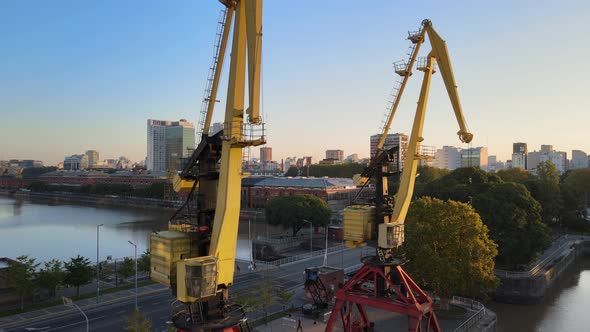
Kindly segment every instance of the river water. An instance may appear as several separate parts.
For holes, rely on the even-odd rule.
[[[40,261],[46,261],[54,258],[65,260],[78,254],[90,258],[93,262],[96,258],[96,224],[105,224],[100,229],[100,256],[103,261],[108,255],[117,258],[133,255],[133,248],[127,241],[134,241],[138,246],[138,253],[144,251],[149,245],[149,236],[152,231],[166,229],[171,212],[160,212],[152,210],[121,208],[101,208],[85,206],[61,205],[17,200],[10,198],[0,197],[0,256],[13,258],[26,253]],[[590,331],[590,315],[585,310],[590,307],[590,259],[584,259],[565,273],[558,286],[552,288],[540,304],[523,306],[489,302],[488,307],[498,314],[498,332],[523,331]],[[249,260],[248,224],[241,222],[238,243],[237,258]],[[266,235],[284,231],[258,224],[252,222],[252,234]]]
[[[557,281],[559,285],[551,288],[540,304],[532,305],[515,305],[496,303],[490,303],[486,306],[495,311],[498,316],[498,332],[525,331],[540,331],[544,332],[563,331],[590,331],[590,315],[587,311],[590,307],[590,259],[585,258],[578,261],[563,274],[561,279]]]
[[[147,209],[136,209],[109,207],[109,208],[44,203],[0,197],[0,257],[14,258],[20,255],[28,255],[42,262],[54,259],[66,260],[79,254],[88,258],[92,261],[96,261],[97,225],[103,224],[99,231],[100,251],[100,259],[103,260],[110,256],[114,259],[134,255],[134,248],[127,241],[137,243],[139,255],[149,247],[149,236],[153,230],[167,230],[167,222],[173,212]],[[237,258],[249,260],[248,224],[241,225],[237,253]],[[252,235],[269,232],[253,222]]]

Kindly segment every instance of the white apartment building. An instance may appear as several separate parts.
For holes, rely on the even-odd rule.
[[[461,156],[460,149],[452,146],[444,146],[440,149],[437,149],[435,155],[434,163],[434,167],[440,168],[444,168],[449,170],[453,170],[461,167]]]
[[[399,161],[400,171],[402,170],[408,146],[409,136],[402,133],[397,133],[393,134],[388,134],[386,137],[383,148],[385,150],[393,148],[391,147],[399,146],[400,148],[397,157]],[[373,158],[377,151],[377,147],[382,134],[378,134],[370,136],[370,157]],[[396,171],[397,167],[396,163],[392,163],[389,168]]]
[[[572,154],[571,167],[569,168],[574,169],[587,168],[589,167],[588,162],[588,156],[584,151],[578,150],[572,150]]]

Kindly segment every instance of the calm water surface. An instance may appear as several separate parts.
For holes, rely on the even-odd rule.
[[[497,313],[499,323],[498,332],[525,331],[551,332],[556,331],[590,331],[590,259],[585,258],[579,261],[564,274],[558,285],[550,290],[540,304],[526,306],[495,303],[491,303],[487,306]]]
[[[100,229],[100,254],[101,260],[110,255],[114,258],[134,255],[134,248],[128,242],[129,240],[137,244],[139,254],[149,247],[149,235],[154,230],[166,230],[171,211],[160,211],[109,207],[101,208],[87,206],[59,205],[0,197],[0,256],[13,258],[19,255],[27,254],[39,261],[46,261],[54,258],[65,260],[78,254],[96,261],[96,225],[105,224]],[[245,233],[239,236],[237,258],[249,259],[247,224]]]

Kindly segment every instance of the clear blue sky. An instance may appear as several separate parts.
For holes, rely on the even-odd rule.
[[[512,142],[526,141],[530,150],[538,149],[540,144],[551,144],[570,155],[572,148],[590,152],[588,98],[590,71],[586,62],[590,55],[588,18],[590,7],[586,1],[360,1],[290,1],[266,0],[264,6],[263,71],[263,104],[274,160],[289,156],[311,155],[320,159],[326,149],[343,149],[346,155],[355,152],[368,157],[370,135],[377,133],[384,116],[387,98],[396,77],[391,62],[405,58],[407,30],[417,29],[423,18],[429,18],[448,45],[468,126],[475,135],[473,146],[485,145],[502,160],[510,158]],[[146,151],[146,122],[148,118],[197,120],[205,82],[213,51],[214,30],[221,5],[215,0],[157,1],[49,1],[2,0],[0,6],[0,159],[16,158],[41,159],[51,164],[62,160],[63,156],[91,149],[99,150],[102,159],[125,155],[134,160],[144,159]],[[460,145],[456,136],[457,126],[440,77],[435,74],[424,131],[425,145]],[[409,132],[421,78],[420,73],[415,73],[394,123],[392,132]]]

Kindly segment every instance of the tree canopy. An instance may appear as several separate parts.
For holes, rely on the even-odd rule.
[[[286,229],[291,229],[294,237],[302,227],[306,224],[305,220],[309,221],[315,226],[326,226],[330,223],[331,211],[328,205],[324,200],[312,195],[295,195],[293,196],[285,196],[276,198],[270,201],[266,208],[266,220],[272,225],[281,225]]]
[[[521,171],[511,171],[502,173],[501,176],[475,168],[459,168],[440,178],[426,184],[423,191],[416,196],[430,196],[445,200],[450,199],[466,203],[472,202],[473,206],[489,229],[489,237],[498,244],[499,255],[496,262],[512,267],[528,263],[535,258],[537,252],[547,247],[549,240],[549,228],[542,225],[540,217],[540,205],[523,185],[510,182],[504,182],[501,177],[525,182],[530,187],[539,187],[538,180],[533,177],[525,178]]]
[[[513,269],[520,264],[526,264],[533,260],[538,252],[548,247],[550,243],[549,229],[541,220],[540,212],[541,208],[539,204],[531,195],[523,185],[514,183],[500,183],[494,185],[487,191],[475,196],[472,204],[490,230],[490,238],[498,244],[499,254],[496,262]]]
[[[512,168],[500,170],[496,173],[503,181],[524,184],[535,177],[532,174],[521,168],[516,167]]]
[[[66,274],[65,279],[65,283],[72,285],[76,287],[76,297],[79,297],[80,293],[80,286],[88,283],[93,280],[94,273],[94,269],[91,265],[89,259],[78,255],[76,257],[70,258],[70,261],[65,263]]]
[[[48,262],[44,262],[44,268],[41,269],[38,275],[38,281],[40,286],[47,288],[52,296],[55,296],[57,286],[63,284],[65,277],[65,272],[63,269],[63,263],[59,260],[53,259]]]
[[[126,327],[125,325],[125,331],[132,332],[143,332],[152,330],[152,326],[151,321],[146,314],[135,309],[133,315],[126,317],[125,318]]]
[[[32,294],[35,284],[34,278],[35,276],[35,272],[39,264],[35,262],[35,258],[29,258],[28,255],[22,255],[17,257],[16,258],[16,263],[11,264],[7,269],[6,278],[8,285],[13,288],[21,300],[20,309],[24,310],[24,300],[25,296]]]
[[[544,222],[548,225],[553,224],[559,220],[560,211],[562,204],[560,193],[560,176],[558,171],[554,164],[550,161],[540,162],[537,168],[539,190],[535,197],[540,204],[542,209],[541,212],[541,216]]]
[[[125,257],[121,263],[119,268],[118,270],[122,277],[126,279],[127,278],[131,277],[135,272],[135,265],[134,260],[128,257]]]
[[[297,175],[305,176],[322,177],[326,176],[331,177],[335,177],[352,178],[355,174],[359,174],[363,172],[366,167],[366,165],[358,163],[345,163],[347,164],[327,165],[319,165],[317,164],[303,167],[299,169],[296,167],[291,166],[284,176],[299,176]]]
[[[406,221],[404,251],[406,256],[409,260],[406,267],[415,280],[431,289],[442,298],[447,298],[455,294],[461,294],[472,297],[485,298],[488,291],[497,287],[497,279],[494,274],[494,259],[497,254],[496,244],[488,237],[488,229],[483,223],[480,217],[470,205],[450,200],[446,202],[436,198],[422,197],[411,204]]]

